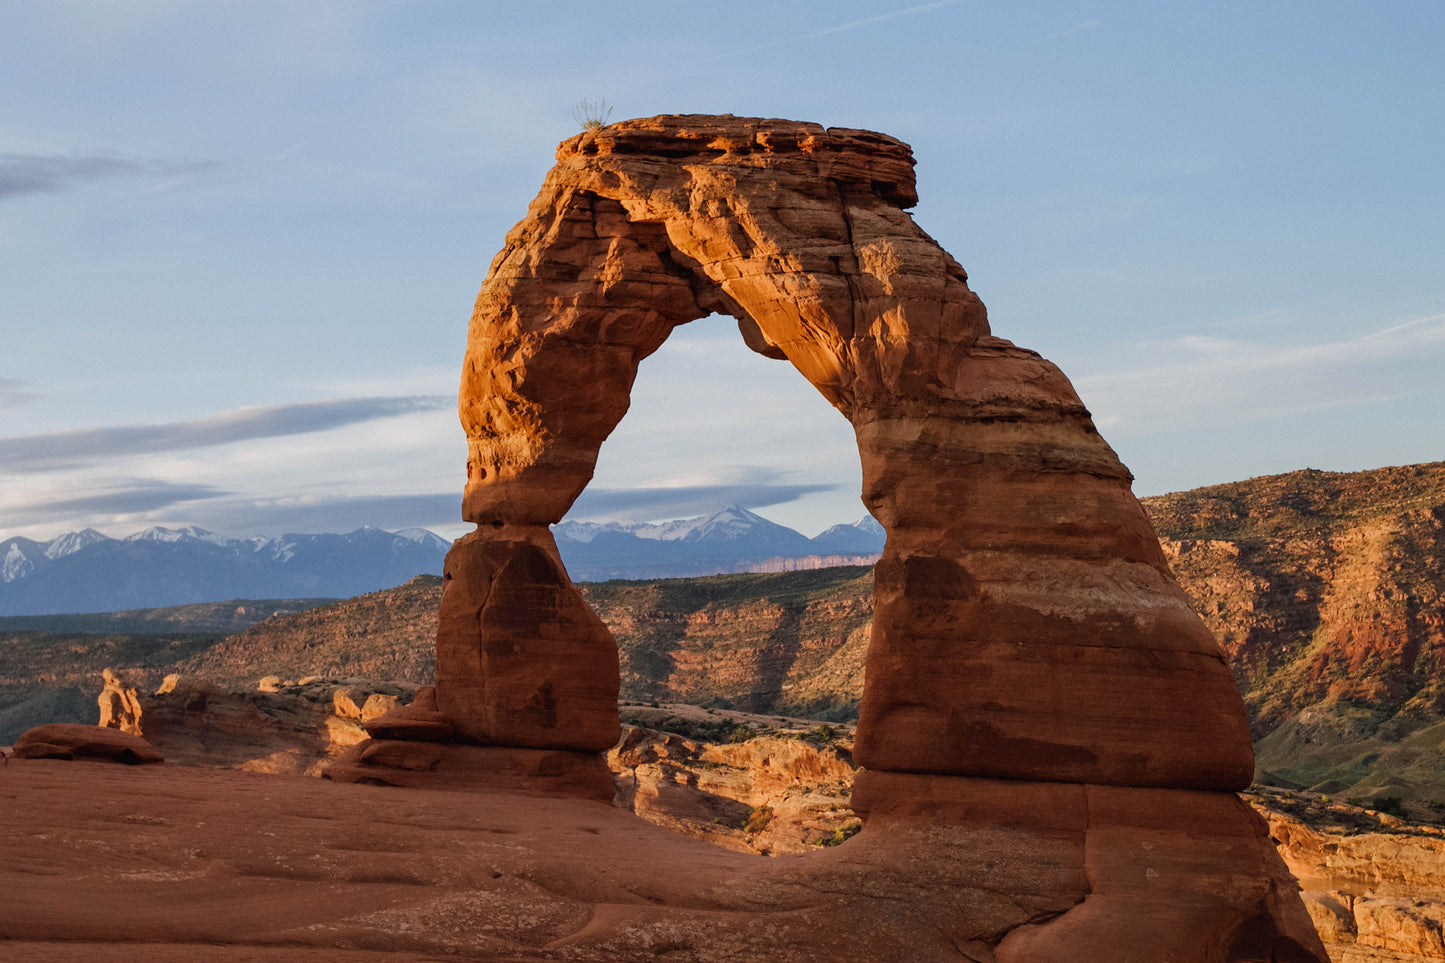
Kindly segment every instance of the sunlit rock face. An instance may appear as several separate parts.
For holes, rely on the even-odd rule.
[[[912,221],[913,163],[908,146],[878,133],[728,116],[670,116],[616,123],[564,141],[538,196],[491,266],[472,316],[459,405],[470,446],[464,514],[479,530],[455,544],[447,560],[438,631],[436,704],[460,741],[537,750],[603,750],[617,740],[618,657],[610,635],[570,583],[550,533],[591,479],[600,446],[625,414],[638,365],[679,325],[715,312],[731,314],[752,349],[792,365],[854,426],[863,470],[863,499],[888,535],[875,575],[874,616],[854,758],[863,765],[852,799],[866,823],[850,852],[899,877],[886,898],[916,906],[965,958],[986,961],[1324,961],[1325,955],[1296,890],[1258,818],[1231,791],[1248,785],[1254,768],[1244,708],[1218,645],[1187,604],[1119,462],[1060,370],[1036,354],[996,337],[963,269]],[[837,878],[828,891],[875,892]]]
[[[876,576],[876,611],[858,741],[858,758],[868,769],[1139,786],[1232,789],[1248,784],[1253,767],[1244,712],[1218,645],[1189,608],[1129,487],[1130,475],[1100,436],[1066,378],[1048,361],[995,336],[964,271],[904,210],[917,202],[910,149],[886,135],[785,121],[704,115],[624,121],[564,141],[540,193],[491,266],[471,322],[459,404],[470,447],[464,513],[481,531],[453,550],[439,636],[438,699],[461,733],[481,742],[601,749],[615,739],[615,655],[567,582],[546,526],[560,520],[591,477],[600,445],[626,412],[637,366],[677,325],[717,312],[731,314],[754,350],[791,363],[855,427],[864,474],[864,499],[889,536]],[[527,586],[499,605],[493,570]]]

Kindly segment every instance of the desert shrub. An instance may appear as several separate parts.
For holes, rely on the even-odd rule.
[[[861,829],[861,823],[854,822],[835,829],[833,834],[821,837],[817,842],[818,846],[829,847],[839,845],[858,833]]]
[[[1372,808],[1379,812],[1399,817],[1407,817],[1407,812],[1402,798],[1397,796],[1387,796],[1383,797],[1376,797],[1372,802]]]
[[[572,114],[574,118],[584,130],[602,127],[607,123],[613,109],[607,105],[604,97],[595,104],[584,98],[573,109]]]
[[[770,807],[766,805],[752,808],[748,818],[742,822],[742,829],[749,834],[761,832],[769,825],[773,816],[773,812]]]

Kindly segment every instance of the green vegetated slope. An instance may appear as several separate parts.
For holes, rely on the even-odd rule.
[[[1445,803],[1445,580],[1445,462],[1346,473],[1306,470],[1143,500],[1179,580],[1230,657],[1253,721],[1260,781],[1361,799],[1394,796],[1423,803]]]
[[[240,632],[268,618],[299,612],[337,601],[333,598],[305,598],[301,599],[233,599],[225,601],[100,613],[64,614],[25,616],[0,616],[0,633],[13,631],[58,634],[103,634],[108,633],[153,634],[182,632],[229,633]]]
[[[623,699],[656,700],[833,719],[856,715],[871,611],[871,567],[851,567],[772,574],[740,574],[647,582],[619,581],[580,584],[579,589],[612,630],[619,644]],[[369,677],[429,684],[434,678],[436,614],[440,602],[441,579],[422,575],[405,585],[261,623],[183,662],[177,669],[232,684],[251,684],[266,674],[298,679],[310,675]]]
[[[358,596],[295,614],[268,619],[179,664],[176,671],[200,675],[225,684],[250,685],[268,674],[294,680],[310,676],[353,677],[431,684],[435,673],[435,636],[442,578],[423,574],[398,587]]]

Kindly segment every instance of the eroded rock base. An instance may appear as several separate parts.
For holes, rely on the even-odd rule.
[[[1152,963],[1162,960],[1322,961],[1327,958],[1309,917],[1299,902],[1296,884],[1275,851],[1266,823],[1238,797],[1228,793],[977,779],[863,771],[855,779],[852,808],[865,816],[865,837],[926,833],[931,826],[948,825],[966,833],[998,833],[1026,841],[1039,876],[1034,890],[1060,896],[1072,892],[1076,899],[1059,914],[1010,930],[993,949],[999,963],[1076,960]]]
[[[578,798],[610,803],[616,792],[603,754],[567,751],[457,745],[403,740],[370,739],[356,746],[326,767],[323,777],[338,782],[477,792],[486,791]]]
[[[1308,925],[1285,909],[1266,913],[1284,877],[1267,860],[1268,841],[1231,795],[1033,785],[1000,781],[894,776],[918,804],[874,806],[866,830],[844,844],[802,856],[767,858],[731,852],[668,832],[607,804],[488,791],[438,792],[190,768],[80,766],[46,760],[17,760],[5,769],[6,819],[0,823],[0,935],[19,960],[56,959],[56,950],[83,944],[92,960],[134,959],[138,943],[188,945],[198,959],[262,959],[269,948],[330,949],[334,960],[367,959],[379,951],[475,960],[741,963],[956,962],[993,963],[1325,961]]]

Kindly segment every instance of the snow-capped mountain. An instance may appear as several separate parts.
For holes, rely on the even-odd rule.
[[[852,525],[838,525],[812,539],[735,504],[713,514],[661,523],[598,523],[566,521],[552,528],[559,550],[571,576],[576,580],[635,579],[677,577],[757,570],[871,563],[884,546],[883,528],[870,516]]]
[[[195,526],[188,526],[178,530],[157,526],[125,537],[124,541],[153,541],[165,543],[175,543],[186,539],[190,539],[222,546],[236,544],[243,540],[232,539]]]
[[[730,505],[713,514],[658,523],[618,522],[601,523],[566,521],[552,527],[555,538],[584,543],[590,542],[601,534],[624,534],[647,540],[690,542],[728,540],[757,537],[763,533],[791,540],[806,539],[794,530],[777,524],[738,505]]]
[[[345,534],[289,534],[268,537],[232,538],[195,527],[176,529],[156,527],[115,540],[91,529],[65,534],[44,543],[17,537],[0,542],[0,615],[109,611],[241,598],[348,597],[400,584],[419,574],[440,574],[449,542],[422,528],[393,533],[367,527]]]
[[[116,540],[90,528],[41,542],[16,536],[0,542],[0,616],[112,611],[231,599],[348,597],[400,584],[419,574],[439,574],[450,543],[427,530],[414,528],[391,532],[367,526],[345,534],[295,534],[234,538],[191,526],[177,529],[154,527]],[[565,522],[552,528],[560,552],[574,580],[590,581],[620,578],[642,579],[871,563],[883,548],[884,530],[870,517],[852,525],[837,525],[812,539],[733,504],[713,514],[658,524]]]
[[[881,552],[887,534],[881,524],[869,514],[855,523],[834,525],[813,538],[811,543],[819,554],[848,554]]]
[[[105,540],[106,536],[90,527],[79,532],[67,533],[57,537],[44,544],[43,552],[46,557],[53,560],[72,554],[93,543]]]

